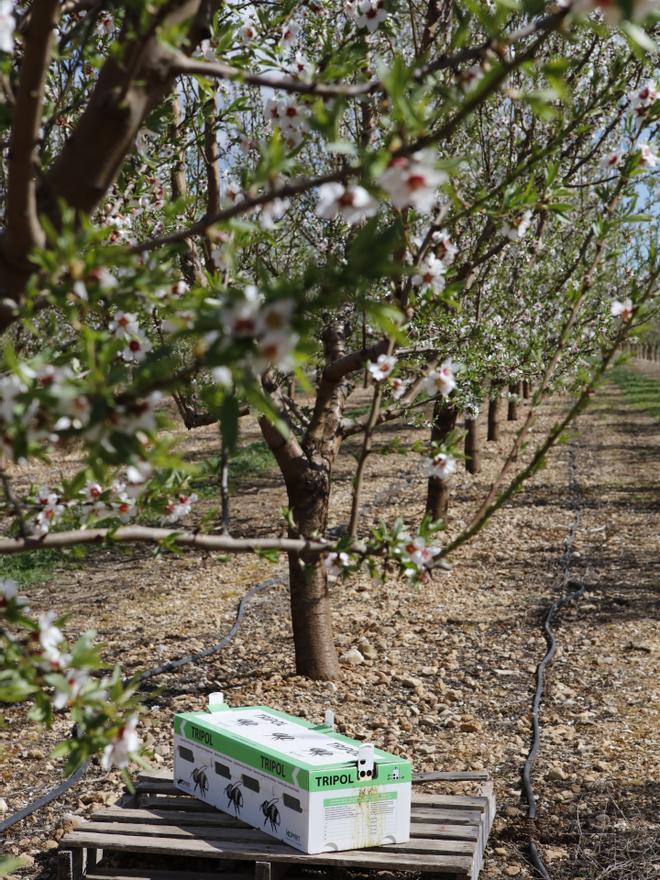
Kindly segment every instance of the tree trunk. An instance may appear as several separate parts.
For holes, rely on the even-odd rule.
[[[478,427],[478,421],[475,416],[474,418],[465,418],[465,423],[466,433],[464,445],[466,471],[471,474],[478,474],[481,470],[481,458],[480,439]]]
[[[523,399],[528,400],[531,394],[531,384],[525,379],[522,384],[522,395]]]
[[[437,400],[434,406],[431,439],[431,443],[442,443],[455,426],[458,413],[456,409],[442,400]],[[431,514],[434,520],[446,517],[449,499],[449,490],[447,482],[434,477],[429,477],[427,487],[426,513]]]
[[[510,394],[515,396],[509,400],[508,404],[507,421],[514,421],[518,419],[518,409],[521,386],[521,383],[514,383],[509,385],[509,390]]]
[[[318,557],[306,560],[296,553],[290,553],[289,558],[289,579],[291,608],[297,673],[315,680],[331,680],[337,678],[339,671],[339,663],[334,641],[331,604],[326,570]],[[290,512],[296,525],[289,528],[289,536],[312,538],[326,532],[330,491],[330,472],[325,469],[318,469],[308,466],[298,478],[287,482]]]
[[[500,416],[502,399],[499,396],[489,400],[488,411],[488,424],[487,441],[497,441],[499,438],[499,420]]]

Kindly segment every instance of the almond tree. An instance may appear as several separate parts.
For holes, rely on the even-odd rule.
[[[363,565],[422,580],[443,557],[474,534],[534,469],[588,395],[657,290],[653,215],[639,214],[634,201],[652,190],[658,103],[647,54],[656,24],[648,4],[590,2],[495,4],[490,8],[385,2],[234,4],[181,0],[115,5],[35,0],[0,9],[2,117],[7,135],[1,171],[7,207],[0,251],[0,315],[5,360],[1,388],[5,536],[0,553],[109,541],[288,555],[297,671],[318,679],[337,675],[328,582]],[[379,426],[432,404],[464,410],[492,378],[496,386],[532,374],[536,394],[495,482],[464,532],[441,548],[435,504],[415,535],[387,522],[367,534],[359,519],[367,466]],[[242,412],[254,412],[288,489],[288,537],[232,536],[226,481]],[[166,395],[172,395],[187,425],[219,422],[223,534],[184,528],[196,500],[187,487],[192,471],[158,433]],[[20,465],[66,443],[79,443],[85,466],[62,486],[15,491]],[[349,521],[340,540],[327,541],[333,466],[344,438],[361,437]],[[517,462],[539,403],[567,375],[577,401],[520,466]],[[426,474],[440,482],[451,474],[455,437],[432,437]],[[347,418],[346,399],[366,370],[374,387],[367,417]],[[594,338],[587,360],[570,356],[587,324]],[[301,405],[292,394],[292,377],[311,391],[312,406]]]

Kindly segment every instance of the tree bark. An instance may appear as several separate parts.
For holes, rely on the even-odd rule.
[[[439,399],[434,406],[431,436],[431,443],[442,443],[455,426],[458,413],[454,407]],[[447,482],[434,477],[429,477],[427,487],[426,513],[431,515],[434,520],[446,517],[449,501],[449,490]]]
[[[531,384],[525,379],[522,384],[522,396],[524,400],[529,400],[531,393]]]
[[[489,400],[488,411],[488,421],[487,440],[493,442],[499,439],[500,416],[502,399],[498,396]]]
[[[516,421],[518,417],[519,400],[521,388],[521,383],[517,382],[509,385],[509,390],[510,394],[515,396],[509,400],[508,404],[507,421]]]
[[[297,673],[315,680],[333,680],[338,676],[339,666],[333,631],[331,601],[326,570],[318,556],[306,559],[297,553],[289,553],[288,557],[291,610]],[[289,536],[324,535],[327,526],[328,510],[330,494],[330,470],[323,468],[316,472],[308,466],[302,475],[287,483],[290,510],[296,526],[289,529]]]
[[[475,416],[474,418],[465,418],[465,423],[466,433],[464,445],[466,471],[471,474],[478,474],[481,470],[481,450],[480,437],[478,427],[478,421]]]

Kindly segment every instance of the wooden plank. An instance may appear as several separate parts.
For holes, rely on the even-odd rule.
[[[455,772],[439,771],[432,771],[428,772],[423,772],[413,773],[412,778],[413,784],[440,781],[450,781],[454,782],[471,781],[484,781],[490,779],[490,775],[488,771],[459,771]]]
[[[386,851],[378,852],[369,849],[353,851],[307,855],[277,842],[248,847],[243,843],[233,843],[201,839],[140,838],[128,835],[88,833],[80,829],[68,833],[62,840],[62,845],[70,848],[93,847],[116,851],[209,858],[229,858],[249,861],[264,860],[312,865],[354,866],[391,870],[396,863],[396,870],[438,873],[447,868],[460,876],[472,877],[473,859],[463,855],[417,854],[398,853],[393,862],[393,854]]]
[[[132,835],[148,838],[168,838],[173,839],[202,838],[208,840],[234,842],[242,840],[248,845],[257,846],[276,842],[272,837],[256,829],[248,829],[241,832],[242,837],[237,837],[237,831],[232,829],[217,829],[204,827],[167,825],[151,825],[139,823],[99,823],[89,822],[80,829],[87,833],[98,833],[118,835]],[[476,835],[472,840],[457,840],[450,838],[412,838],[407,842],[368,848],[372,851],[396,853],[400,852],[411,853],[456,853],[472,855],[477,845]]]
[[[443,822],[452,821],[462,824],[478,824],[481,816],[479,810],[448,810],[432,807],[418,807],[411,810],[411,822],[435,820]],[[174,809],[192,812],[206,812],[213,811],[214,807],[189,797],[151,796],[147,795],[142,798],[140,804],[141,808],[164,810]],[[217,811],[215,815],[227,815],[221,811]]]
[[[488,798],[481,796],[465,796],[421,793],[412,795],[412,806],[417,808],[436,807],[446,809],[462,809],[477,810],[484,813],[488,808]]]
[[[252,828],[234,829],[192,825],[133,823],[123,822],[88,822],[77,829],[87,832],[110,834],[140,835],[146,837],[198,837],[220,841],[237,842],[243,841],[257,845],[264,843],[272,843],[276,840],[271,836],[257,829]]]
[[[93,813],[91,819],[96,822],[137,821],[152,824],[167,822],[174,824],[190,824],[239,829],[246,829],[251,827],[246,823],[219,811],[214,811],[210,808],[206,811],[185,811],[138,808],[130,808],[108,807]]]
[[[411,823],[421,822],[426,823],[435,821],[449,823],[479,825],[481,821],[482,813],[475,810],[465,810],[453,809],[447,810],[436,808],[418,808],[411,811]]]
[[[138,809],[119,809],[112,807],[93,813],[90,818],[91,822],[104,824],[114,822],[128,822],[141,823],[149,827],[164,823],[183,827],[188,826],[220,828],[231,828],[237,831],[249,830],[251,826],[241,822],[227,823],[217,821],[223,814],[213,813],[195,813]],[[477,826],[452,823],[418,822],[411,824],[411,836],[415,838],[427,838],[477,840],[479,833]],[[83,827],[88,828],[87,822]]]
[[[179,871],[144,868],[138,869],[106,867],[102,868],[95,868],[85,875],[85,880],[248,880],[248,875],[244,873],[218,872],[198,872],[190,873],[184,870]]]

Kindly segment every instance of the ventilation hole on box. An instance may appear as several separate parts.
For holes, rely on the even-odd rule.
[[[283,792],[283,804],[287,807],[297,812],[301,813],[303,812],[302,807],[299,800]]]
[[[194,763],[194,756],[193,752],[189,749],[179,745],[178,749],[180,757],[189,762]]]
[[[217,774],[231,780],[231,772],[228,766],[216,761],[215,764],[215,770],[216,774]]]
[[[242,778],[243,785],[247,788],[255,792],[260,792],[260,786],[258,780],[244,774],[243,773]]]

